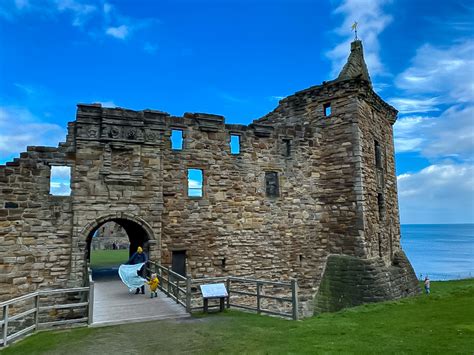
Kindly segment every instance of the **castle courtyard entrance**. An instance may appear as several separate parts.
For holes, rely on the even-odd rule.
[[[151,320],[189,317],[184,309],[169,298],[162,292],[158,292],[159,297],[151,299],[148,288],[144,294],[135,294],[134,290],[130,291],[125,284],[123,284],[118,275],[118,267],[129,259],[139,246],[143,248],[144,252],[150,255],[150,242],[153,238],[152,231],[141,221],[128,217],[104,217],[92,223],[87,230],[87,237],[85,255],[86,263],[92,270],[92,278],[94,290],[93,311],[93,325],[98,326]]]
[[[101,221],[95,228],[90,231],[87,237],[86,254],[86,260],[87,264],[91,269],[93,274],[94,280],[107,279],[118,279],[118,269],[120,265],[125,263],[132,254],[136,252],[138,247],[142,247],[145,253],[149,256],[149,242],[150,238],[147,232],[141,225],[134,221],[121,218],[113,218],[113,219]]]

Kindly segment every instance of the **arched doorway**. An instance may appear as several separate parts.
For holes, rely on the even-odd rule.
[[[119,265],[125,263],[132,254],[136,251],[139,246],[149,255],[150,249],[151,231],[145,223],[134,218],[112,216],[114,217],[104,217],[98,220],[88,228],[87,232],[85,261],[87,266],[91,267],[94,278],[100,277],[109,278],[116,278]],[[114,233],[120,234],[120,237],[114,238]]]

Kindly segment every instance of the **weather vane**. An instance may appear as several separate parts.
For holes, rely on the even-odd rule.
[[[358,22],[356,21],[355,20],[351,27],[353,29],[351,30],[355,32],[355,40],[358,40],[357,31]]]

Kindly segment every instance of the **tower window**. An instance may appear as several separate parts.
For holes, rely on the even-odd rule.
[[[188,196],[191,197],[202,197],[203,195],[203,170],[199,169],[188,169],[187,184],[188,192]]]
[[[384,197],[382,193],[378,193],[377,197],[379,216],[379,220],[383,220],[385,217],[385,212]]]
[[[375,158],[376,168],[382,168],[382,153],[380,145],[378,141],[376,139],[374,142]]]
[[[240,154],[240,136],[238,135],[231,135],[230,138],[230,146],[231,154],[236,155]]]
[[[183,131],[181,130],[173,129],[171,132],[171,146],[172,150],[182,150],[183,148]]]
[[[283,139],[283,146],[284,152],[283,150],[284,156],[289,157],[291,156],[291,143],[292,143],[290,139]]]
[[[268,197],[279,197],[279,188],[278,173],[276,172],[272,172],[268,171],[266,172],[265,173],[266,195]]]
[[[331,104],[329,103],[327,103],[323,105],[324,115],[325,116],[327,117],[331,115]]]
[[[71,176],[71,167],[67,166],[51,166],[50,189],[50,194],[58,196],[70,196],[71,192],[70,184]]]

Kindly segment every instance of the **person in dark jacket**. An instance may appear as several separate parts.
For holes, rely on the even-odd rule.
[[[139,246],[136,251],[130,258],[126,263],[126,264],[131,265],[142,263],[146,263],[148,260],[146,253],[144,253],[142,247]],[[145,277],[145,264],[137,273],[138,275],[143,277],[144,279]],[[141,293],[144,294],[144,285],[138,288],[137,287],[135,294],[139,294],[141,289]]]

